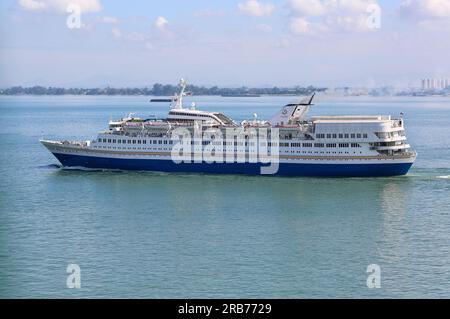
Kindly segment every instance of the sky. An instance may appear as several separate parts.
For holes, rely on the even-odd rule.
[[[179,78],[186,77],[191,84],[211,86],[302,86],[311,85],[328,87],[347,86],[419,86],[421,78],[436,77],[450,77],[450,0],[188,0],[128,0],[2,0],[0,4],[0,87],[33,85],[75,87],[99,87],[150,86],[156,83],[177,83]]]

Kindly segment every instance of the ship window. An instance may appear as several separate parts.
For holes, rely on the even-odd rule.
[[[337,134],[333,134],[332,136],[333,138],[337,138]]]
[[[141,140],[138,140],[137,143],[140,144],[142,143]]]
[[[357,134],[357,138],[361,138],[361,134]]]
[[[327,138],[331,138],[331,134],[327,134]]]
[[[135,144],[136,144],[136,140],[132,140],[132,143]]]
[[[345,136],[344,134],[345,138],[349,138],[349,134],[345,134]]]
[[[339,134],[339,138],[343,138],[343,134]]]
[[[329,143],[325,145],[327,146],[325,147],[332,148],[333,148],[337,146],[335,143]]]
[[[162,141],[160,140],[159,139],[158,144],[162,144]]]
[[[153,140],[153,144],[157,144],[157,141],[155,140]]]
[[[363,136],[363,138],[368,138],[368,134],[366,133],[364,133]]]
[[[111,139],[108,139],[108,143],[111,143]]]
[[[167,144],[167,140],[164,140],[164,144]]]
[[[351,138],[355,138],[355,134],[351,134]]]
[[[148,142],[145,140],[143,140],[143,144],[146,144]]]
[[[98,142],[102,142],[102,139],[100,138],[98,138]]]
[[[106,139],[103,139],[103,142],[106,143]]]

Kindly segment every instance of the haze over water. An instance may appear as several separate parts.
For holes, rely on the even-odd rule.
[[[59,168],[57,160],[39,143],[38,139],[93,139],[97,131],[105,129],[110,118],[119,118],[133,112],[142,117],[153,115],[165,117],[167,104],[150,104],[148,97],[29,97],[0,97],[0,175],[0,297],[112,297],[186,298],[231,297],[235,298],[412,297],[450,297],[450,100],[443,98],[319,98],[309,115],[366,114],[391,114],[395,116],[403,112],[409,143],[418,151],[418,158],[408,176],[385,178],[295,178],[175,174],[135,172],[65,170]],[[236,120],[251,119],[256,112],[259,118],[266,119],[292,98],[282,97],[240,98],[194,97],[199,109],[223,112]],[[66,289],[66,267],[70,262],[81,266],[81,289]],[[381,268],[381,289],[368,289],[366,284],[368,264],[378,264]]]

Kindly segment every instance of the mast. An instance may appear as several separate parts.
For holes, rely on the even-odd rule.
[[[187,85],[187,83],[185,79],[181,78],[179,84],[179,85],[181,89],[180,93],[176,93],[174,97],[175,104],[173,107],[173,108],[178,109],[183,109],[183,99],[186,94],[185,90]]]

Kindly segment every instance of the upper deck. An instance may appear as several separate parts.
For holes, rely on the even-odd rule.
[[[381,122],[392,121],[391,116],[387,115],[356,115],[344,116],[338,115],[340,116],[314,116],[310,119],[315,123],[372,123],[377,123]]]

